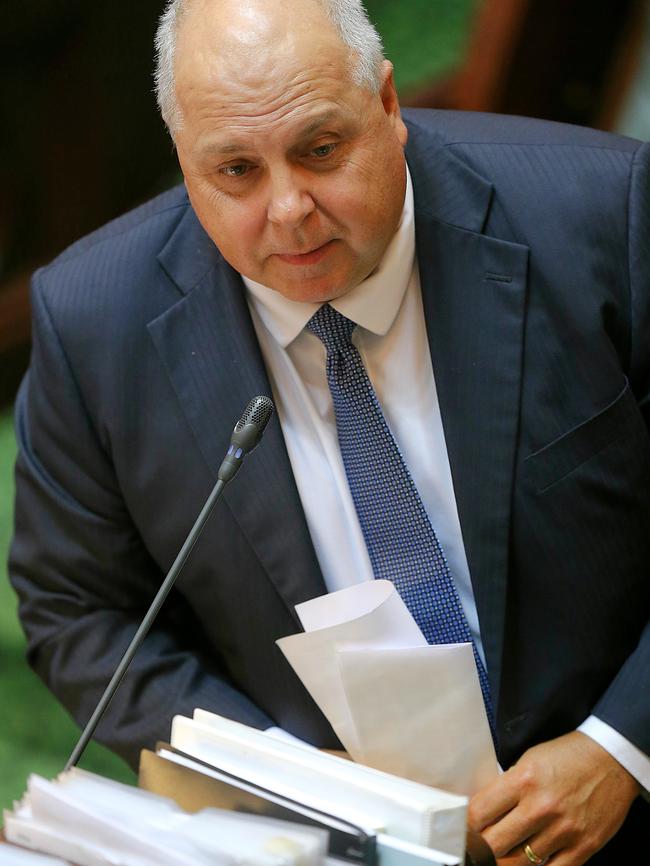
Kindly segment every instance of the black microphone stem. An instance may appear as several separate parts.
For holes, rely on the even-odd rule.
[[[274,409],[273,403],[270,398],[260,395],[251,400],[234,428],[228,450],[217,473],[218,479],[145,616],[129,645],[65,766],[64,772],[76,765],[121,682],[133,658],[146,636],[201,533],[210,514],[225,487],[240,470],[243,460],[259,443]]]
[[[213,489],[161,586],[140,626],[128,647],[89,721],[86,725],[79,740],[65,766],[64,771],[76,766],[126,672],[133,658],[147,634],[184,564],[198,539],[213,508],[227,483],[219,479]]]

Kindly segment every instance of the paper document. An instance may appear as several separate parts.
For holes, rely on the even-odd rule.
[[[85,866],[234,866],[322,866],[327,847],[327,831],[260,816],[252,816],[210,808],[191,814],[186,813],[171,800],[73,768],[51,782],[35,775],[29,776],[27,793],[14,809],[4,813],[5,836],[10,841]]]
[[[172,722],[171,746],[185,754],[264,789],[313,809],[355,824],[369,832],[385,833],[414,844],[438,849],[462,861],[465,844],[467,798],[385,773],[321,751],[282,741],[244,725],[197,708],[192,719],[176,716]]]
[[[64,861],[49,856],[36,853],[8,844],[4,844],[0,846],[0,866],[67,866]]]
[[[415,781],[470,796],[490,781],[499,771],[470,643],[429,646],[391,581],[377,580],[363,583],[312,600],[295,607],[305,632],[280,639],[277,644],[332,726],[353,760]]]

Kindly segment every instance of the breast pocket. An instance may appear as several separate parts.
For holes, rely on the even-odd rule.
[[[542,493],[567,476],[584,463],[602,452],[618,440],[624,437],[639,435],[647,437],[647,432],[635,399],[627,381],[624,388],[614,400],[602,410],[565,434],[525,458],[524,462],[525,470],[531,479],[538,493]]]

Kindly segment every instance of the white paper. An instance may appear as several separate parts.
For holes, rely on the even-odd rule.
[[[171,744],[174,748],[257,785],[369,830],[377,830],[416,844],[438,848],[462,859],[465,842],[467,798],[385,773],[326,753],[269,737],[266,733],[196,708],[193,720],[177,715],[172,722]]]
[[[0,866],[66,866],[65,862],[61,860],[16,847],[9,844],[4,844],[0,846]]]
[[[358,621],[359,636],[373,637],[377,636],[391,645],[427,645],[426,640],[392,583],[387,580],[376,580],[366,582],[315,598],[299,605],[295,608],[305,632],[312,632],[321,629],[350,624],[354,620]],[[387,629],[383,634],[377,627]]]
[[[367,765],[407,778],[457,793],[469,794],[480,789],[495,777],[497,769],[489,725],[485,712],[471,644],[421,646],[413,649],[344,648],[339,649],[339,663],[342,681],[359,742],[363,744],[363,760]]]
[[[5,831],[7,839],[85,866],[234,866],[319,866],[325,854],[327,837],[323,831],[269,818],[237,814],[216,809],[205,809],[194,814],[187,814],[171,800],[73,768],[52,783],[36,775],[29,776],[27,793],[11,812],[5,811]]]
[[[339,670],[338,645],[355,642],[382,647],[401,647],[426,646],[426,641],[401,598],[389,581],[378,580],[361,584],[323,596],[297,606],[296,610],[306,632],[280,639],[276,642],[299,677],[327,718],[346,749],[354,759],[362,762],[362,745],[359,741]]]
[[[283,638],[276,643],[327,718],[351,757],[361,763],[436,787],[471,796],[499,772],[470,644],[428,645],[393,584],[384,580],[366,582],[309,601],[295,607],[306,633]]]

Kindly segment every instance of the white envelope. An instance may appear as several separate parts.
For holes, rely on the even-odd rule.
[[[278,640],[278,645],[354,760],[394,774],[470,797],[497,774],[498,767],[472,651],[471,644],[428,645],[393,584],[385,579],[362,583],[296,606],[305,632]]]

